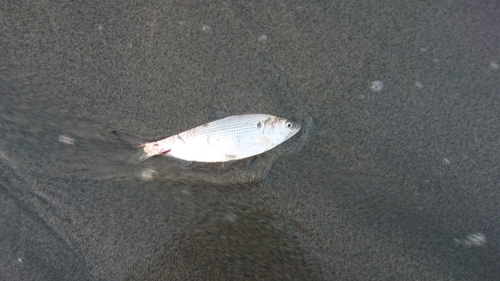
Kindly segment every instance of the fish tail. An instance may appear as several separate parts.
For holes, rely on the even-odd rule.
[[[122,132],[119,132],[115,130],[111,132],[116,136],[123,142],[135,148],[139,146],[139,149],[125,160],[125,163],[130,164],[138,164],[148,159],[155,155],[149,154],[151,153],[146,152],[145,147],[146,149],[146,142],[134,136],[126,134]]]
[[[135,165],[140,163],[155,155],[150,154],[145,151],[144,147],[140,147],[137,151],[128,157],[125,161],[125,163],[129,164],[133,164]]]

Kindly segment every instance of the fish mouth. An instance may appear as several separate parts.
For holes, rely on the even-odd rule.
[[[291,121],[287,121],[292,125],[290,128],[294,133],[297,133],[299,130],[300,132],[301,126],[299,123]]]

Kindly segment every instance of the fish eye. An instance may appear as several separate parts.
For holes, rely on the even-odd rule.
[[[257,124],[257,128],[261,128],[262,124],[261,126],[261,122],[260,122]]]
[[[291,128],[293,124],[290,122],[286,122],[285,125],[287,128]]]

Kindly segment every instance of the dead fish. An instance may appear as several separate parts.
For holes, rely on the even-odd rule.
[[[296,134],[301,128],[300,124],[288,120],[283,118],[265,114],[247,114],[245,115],[236,115],[210,122],[205,124],[161,140],[141,144],[139,151],[128,159],[127,162],[136,164],[156,155],[162,155],[186,161],[203,162],[226,162],[246,158],[260,154],[269,150],[287,140]]]

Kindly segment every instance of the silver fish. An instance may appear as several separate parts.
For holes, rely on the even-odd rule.
[[[236,115],[210,122],[183,132],[158,141],[143,143],[138,153],[133,156],[133,160],[129,159],[128,163],[139,163],[151,157],[158,155],[162,155],[187,161],[202,162],[224,162],[241,159],[260,154],[269,150],[287,140],[296,134],[301,128],[300,124],[287,120],[283,118],[265,114],[249,114],[245,115]]]

